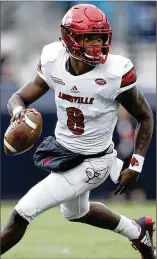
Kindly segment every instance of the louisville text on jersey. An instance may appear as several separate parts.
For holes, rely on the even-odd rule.
[[[58,97],[62,99],[66,100],[72,103],[76,103],[87,104],[93,104],[94,98],[84,97],[70,96],[72,95],[65,94],[61,92],[60,92]]]

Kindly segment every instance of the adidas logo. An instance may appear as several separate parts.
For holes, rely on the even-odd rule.
[[[70,91],[70,92],[75,93],[80,93],[80,92],[77,88],[76,86],[73,86]]]
[[[146,234],[141,241],[141,243],[145,244],[147,246],[151,247],[152,245],[149,233],[150,232],[146,231]]]

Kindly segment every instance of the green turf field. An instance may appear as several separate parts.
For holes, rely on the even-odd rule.
[[[125,238],[117,234],[108,231],[77,223],[68,222],[64,220],[60,212],[59,207],[57,207],[41,215],[30,225],[28,230],[21,242],[1,257],[2,259],[6,258],[10,259],[15,258],[23,259],[30,258],[34,259],[43,258],[63,259],[64,258],[83,259],[87,258],[96,259],[102,258],[103,259],[136,259],[140,258],[139,253],[132,248],[129,241]],[[154,220],[156,217],[155,203],[135,204],[116,204],[112,203],[106,205],[118,212],[132,218],[137,218],[144,215],[150,215]],[[1,224],[3,225],[12,210],[14,203],[2,203],[1,210]]]

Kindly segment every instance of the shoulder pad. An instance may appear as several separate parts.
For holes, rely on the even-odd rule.
[[[52,43],[51,43],[47,45],[44,46],[42,51],[41,58],[41,64],[42,66],[49,62],[51,62],[55,61],[57,57],[61,50],[65,50],[65,49],[62,44],[61,42],[54,42]]]
[[[115,55],[109,54],[107,59],[106,66],[106,70],[110,73],[116,76],[122,77],[122,76],[130,70],[133,66],[133,65],[130,59],[127,58],[121,55]]]

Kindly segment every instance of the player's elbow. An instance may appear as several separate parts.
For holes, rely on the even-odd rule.
[[[147,120],[149,120],[150,125],[153,129],[154,125],[154,119],[152,110],[150,108],[149,114],[147,116]]]
[[[149,120],[153,125],[154,122],[153,113],[150,107],[148,107],[150,108],[146,110],[144,115],[144,119],[147,120]]]
[[[148,125],[153,128],[154,122],[153,113],[150,107],[147,109],[141,114],[140,115],[137,119],[138,121],[138,123],[145,122],[147,122]]]

